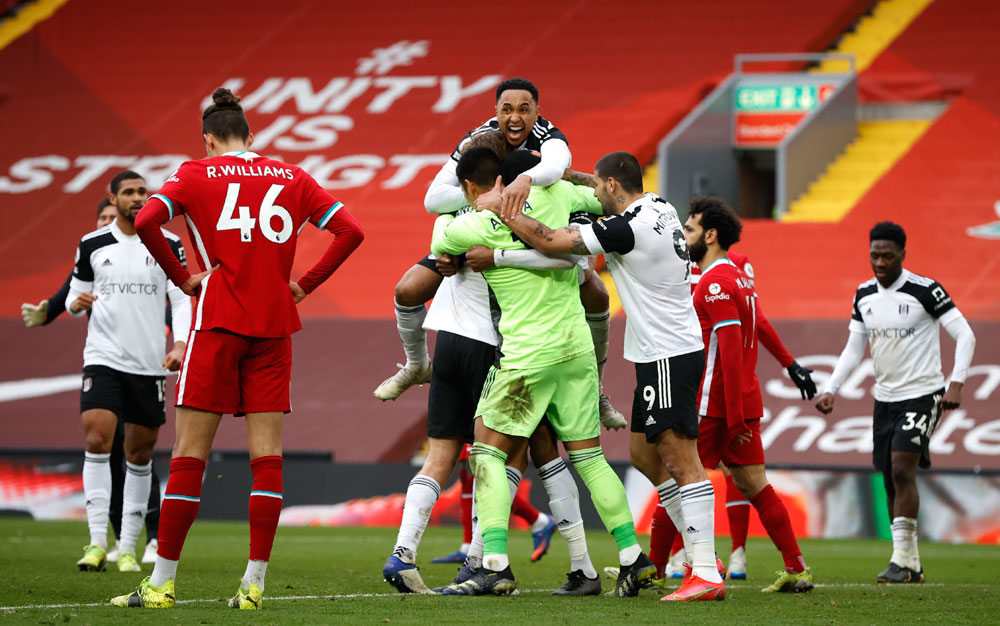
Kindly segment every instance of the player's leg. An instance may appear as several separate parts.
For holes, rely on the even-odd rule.
[[[141,561],[143,563],[155,563],[156,552],[158,548],[158,535],[160,511],[161,494],[160,479],[155,468],[155,462],[151,470],[151,485],[145,521],[146,535],[146,546]]]
[[[917,517],[919,509],[919,493],[917,488],[916,477],[920,459],[920,453],[894,450],[891,454],[891,477],[895,496],[893,504],[892,530],[893,552],[890,561],[914,573],[908,577],[916,581],[923,579],[923,571],[920,562],[917,544]]]
[[[746,579],[746,556],[745,547],[748,530],[750,507],[750,502],[736,486],[731,474],[724,464],[720,466],[726,477],[726,510],[729,523],[732,543],[732,549],[728,565],[727,578],[736,579]]]
[[[117,424],[117,416],[111,411],[104,409],[89,409],[82,412],[81,419],[85,437],[85,454],[83,470],[83,485],[90,538],[90,544],[85,548],[84,555],[76,564],[81,571],[99,571],[106,568],[107,536],[111,489],[110,455],[114,431]]]
[[[125,431],[126,474],[123,489],[122,524],[121,545],[118,563],[119,571],[141,571],[135,553],[137,540],[144,522],[151,488],[152,456],[158,433],[158,425],[153,428],[126,420]]]
[[[765,468],[762,463],[746,465],[741,465],[729,457],[726,461],[736,485],[757,511],[761,521],[773,543],[781,553],[784,561],[784,571],[772,585],[763,589],[764,592],[807,592],[813,588],[813,578],[797,542],[786,507],[766,478]],[[759,441],[759,424],[756,431],[752,425],[753,439],[743,445],[752,446],[754,440]]]
[[[467,462],[468,453],[471,449],[471,444],[464,444],[456,465],[458,472],[458,481],[460,488],[460,521],[463,531],[463,539],[459,549],[454,553],[439,557],[432,558],[430,562],[439,564],[454,563],[463,563],[468,555],[472,540],[472,524],[473,476]]]
[[[603,382],[609,349],[610,318],[609,295],[606,287],[597,272],[589,268],[585,271],[580,287],[580,298],[585,310],[585,317],[592,336],[597,364],[600,394],[599,414],[602,425],[609,429],[620,429],[627,425],[624,416],[613,407],[610,401],[610,396],[604,393]]]
[[[397,373],[381,383],[374,392],[375,397],[383,401],[395,399],[412,385],[429,382],[431,370],[423,324],[427,311],[426,302],[432,298],[443,278],[437,270],[433,260],[429,255],[407,270],[396,286],[394,296],[394,309],[397,322],[397,327],[406,357],[406,362]]]
[[[119,418],[111,450],[110,467],[112,476],[111,491],[111,500],[109,513],[110,521],[116,541],[114,547],[107,552],[107,562],[117,562],[120,545],[122,505],[122,491],[125,479],[124,430],[124,422]]]

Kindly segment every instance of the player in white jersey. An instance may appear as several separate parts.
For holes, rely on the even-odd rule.
[[[72,317],[79,317],[90,311],[84,357],[81,415],[86,447],[83,476],[87,516],[91,539],[77,565],[83,571],[100,571],[106,567],[107,533],[111,486],[110,453],[119,416],[125,421],[126,474],[123,490],[122,525],[118,566],[120,571],[141,571],[133,551],[146,513],[151,486],[152,453],[160,426],[164,423],[165,370],[177,371],[185,351],[185,341],[176,341],[164,358],[166,340],[164,294],[170,299],[174,338],[186,338],[191,320],[191,300],[172,284],[135,234],[134,219],[148,197],[143,177],[133,171],[123,171],[112,178],[110,199],[119,212],[116,221],[81,238],[65,307]],[[178,237],[164,231],[177,257],[184,262],[184,252]]]
[[[432,214],[450,214],[467,205],[455,170],[463,150],[474,137],[489,132],[501,132],[506,140],[506,149],[538,152],[542,158],[539,163],[522,174],[508,187],[504,189],[502,197],[503,211],[519,211],[527,197],[531,186],[547,186],[559,180],[571,163],[571,155],[565,135],[539,113],[537,88],[528,80],[513,77],[502,82],[496,89],[496,116],[470,132],[461,140],[452,155],[434,178],[425,197],[425,209]],[[431,369],[422,323],[427,311],[425,303],[433,297],[441,279],[434,266],[433,257],[428,256],[409,269],[395,286],[394,307],[398,328],[406,357],[406,362],[397,373],[382,382],[373,393],[382,401],[395,399],[411,386],[429,381]],[[601,381],[606,361],[610,321],[609,296],[599,276],[590,272],[581,287],[581,298],[594,342]],[[625,427],[624,417],[610,404],[610,398],[602,392],[599,407],[602,425],[616,429]]]
[[[430,593],[415,566],[417,549],[441,489],[454,470],[465,442],[472,440],[476,407],[489,367],[494,363],[499,340],[490,311],[490,293],[485,279],[467,264],[460,264],[448,255],[442,255],[435,263],[445,277],[436,293],[423,327],[438,332],[428,403],[428,454],[422,467],[407,488],[402,520],[394,549],[383,567],[383,578],[402,593]],[[531,438],[532,453],[558,523],[541,513],[532,529],[536,533],[544,529],[548,541],[557,526],[570,545],[571,572],[584,571],[584,577],[570,575],[568,581],[553,595],[595,595],[600,593],[600,582],[589,558],[576,485],[546,429]],[[556,259],[531,250],[507,251],[500,260],[503,265],[531,269],[570,269],[579,259],[569,254]],[[481,566],[483,543],[473,515],[473,539],[466,558],[452,584],[461,584]],[[524,457],[511,460],[506,469],[513,500],[527,461]],[[501,152],[503,139],[481,132],[467,147],[479,145]],[[436,228],[442,228],[451,220],[443,219],[436,222]],[[474,210],[466,205],[459,213]]]
[[[870,258],[875,277],[859,286],[854,298],[848,341],[816,406],[825,415],[834,409],[834,396],[847,377],[860,363],[864,356],[866,340],[870,347],[876,378],[873,431],[873,464],[883,474],[892,526],[893,551],[888,567],[876,577],[879,583],[919,583],[925,580],[917,546],[917,519],[919,500],[916,478],[918,468],[930,468],[929,441],[941,413],[960,407],[962,390],[974,352],[975,337],[970,326],[942,286],[932,279],[904,270],[906,235],[901,227],[891,222],[880,222],[870,230]],[[940,356],[940,325],[944,327],[956,342],[954,365],[946,391]]]
[[[637,382],[633,400],[630,449],[633,464],[656,486],[661,500],[678,529],[683,529],[687,551],[691,555],[693,570],[679,590],[663,599],[673,601],[723,599],[726,593],[714,556],[714,491],[701,464],[697,451],[698,419],[696,398],[705,360],[700,326],[690,296],[690,261],[684,234],[676,209],[657,196],[643,193],[641,168],[633,155],[616,151],[601,158],[594,168],[595,193],[607,217],[592,225],[574,225],[554,230],[521,214],[506,223],[529,246],[546,253],[604,254],[627,315],[624,358],[635,363]]]

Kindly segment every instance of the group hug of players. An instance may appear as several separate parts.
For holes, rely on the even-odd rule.
[[[763,410],[755,370],[758,336],[783,364],[805,397],[816,393],[808,371],[794,362],[761,313],[749,264],[728,253],[742,227],[733,210],[717,198],[694,198],[683,225],[671,204],[643,191],[640,165],[630,153],[612,152],[599,160],[592,175],[571,171],[567,138],[538,113],[538,91],[528,80],[508,79],[496,89],[496,117],[467,135],[426,193],[427,209],[437,214],[430,255],[408,271],[396,289],[396,316],[408,363],[374,392],[382,400],[395,398],[411,385],[430,382],[427,461],[408,487],[398,540],[381,573],[398,591],[431,593],[416,568],[416,550],[435,502],[466,446],[474,480],[469,545],[455,581],[434,591],[447,595],[509,594],[517,589],[507,553],[507,532],[513,497],[530,455],[548,492],[552,517],[535,514],[538,559],[556,527],[568,542],[572,573],[554,595],[597,595],[602,585],[588,554],[576,484],[556,446],[560,440],[620,553],[612,597],[630,597],[663,578],[674,534],[682,538],[683,584],[664,601],[724,600],[726,571],[714,551],[714,490],[704,470],[725,464],[737,489],[758,511],[786,566],[768,592],[809,592],[814,582],[794,536],[786,509],[766,480],[759,425]],[[86,445],[84,484],[91,541],[77,567],[88,572],[106,567],[111,445],[119,418],[124,421],[126,468],[120,563],[136,571],[134,548],[142,518],[150,492],[151,452],[164,417],[163,370],[179,370],[175,444],[161,509],[155,567],[134,592],[111,599],[115,607],[173,607],[176,572],[185,537],[197,514],[206,460],[223,413],[244,417],[253,479],[249,502],[250,556],[230,607],[259,610],[282,499],[282,416],[290,411],[290,335],[302,327],[295,306],[333,273],[363,240],[362,229],[346,209],[300,168],[258,155],[238,97],[220,87],[201,119],[207,159],[185,162],[152,197],[136,172],[120,172],[111,185],[116,220],[81,239],[65,305],[73,316],[89,316],[81,406]],[[885,476],[893,515],[893,558],[879,582],[923,581],[916,545],[916,466],[928,466],[927,443],[941,409],[957,407],[975,341],[970,328],[939,284],[901,269],[906,240],[900,227],[884,222],[871,231],[871,260],[877,278],[858,287],[848,345],[817,408],[829,413],[836,389],[862,358],[867,338],[876,364],[875,463]],[[592,257],[603,254],[627,315],[624,355],[636,368],[630,447],[633,464],[656,486],[660,499],[649,558],[639,546],[623,485],[602,454],[599,430],[627,425],[600,387],[608,348],[608,294],[592,269]],[[319,262],[297,282],[290,279],[297,235],[309,223],[336,236]],[[919,337],[908,343],[880,343],[885,337],[915,334],[879,332],[909,297]],[[940,323],[957,339],[956,366],[945,393],[936,331]],[[190,274],[178,239],[161,226],[183,215],[201,271]],[[163,359],[165,301],[170,300],[175,343]],[[425,328],[439,332],[432,365],[426,351]],[[39,308],[25,305],[25,321],[38,322]]]

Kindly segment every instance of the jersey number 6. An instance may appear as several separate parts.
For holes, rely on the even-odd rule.
[[[275,184],[270,187],[266,193],[258,212],[260,230],[267,239],[275,243],[282,243],[288,241],[291,235],[293,227],[292,217],[286,209],[274,203],[284,186]],[[229,183],[223,209],[216,226],[217,231],[234,230],[239,230],[241,242],[251,243],[253,229],[258,220],[250,216],[250,206],[237,206],[240,189],[240,183]],[[271,220],[276,217],[281,220],[281,230],[274,231]],[[234,213],[238,208],[238,217],[234,217]]]

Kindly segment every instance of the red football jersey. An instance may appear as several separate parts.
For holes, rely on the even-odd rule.
[[[764,412],[758,380],[755,373],[758,345],[756,299],[751,280],[730,259],[719,259],[710,265],[702,275],[694,294],[694,304],[702,329],[706,352],[706,365],[699,393],[699,415],[727,419],[731,425],[746,419],[761,418]],[[740,385],[734,389],[736,381]]]
[[[195,256],[202,271],[219,265],[219,269],[202,281],[192,330],[220,328],[250,337],[284,337],[302,328],[289,283],[298,235],[308,221],[322,229],[343,206],[301,168],[247,152],[240,152],[184,163],[154,196],[167,205],[171,217],[184,215],[195,250]]]

